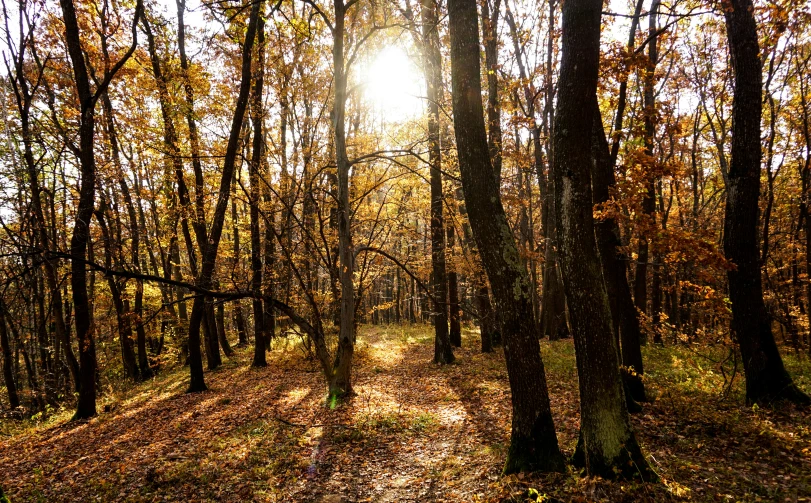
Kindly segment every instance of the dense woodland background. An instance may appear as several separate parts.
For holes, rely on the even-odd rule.
[[[2,349],[0,485],[16,500],[145,500],[321,501],[540,500],[545,491],[570,500],[811,499],[810,389],[811,322],[811,6],[803,1],[521,0],[271,0],[207,2],[2,0],[4,141],[0,146],[0,339]],[[242,435],[256,430],[268,468],[256,479],[220,459],[211,478],[190,467],[179,475],[154,462],[199,461]],[[148,456],[140,449],[160,444],[157,438],[193,407],[209,436],[182,436],[195,455],[169,448]],[[429,472],[381,490],[394,473],[412,473],[415,457],[379,456],[375,446],[396,439],[401,449],[417,445],[426,443]],[[117,441],[138,468],[112,483],[111,467],[88,448]],[[470,470],[446,471],[451,433],[476,445],[464,451]],[[356,471],[378,457],[400,464],[372,475]],[[700,471],[729,464],[718,492]],[[326,467],[339,464],[354,472],[347,486]],[[59,473],[67,465],[80,482],[76,493]],[[116,425],[135,439],[118,439]]]

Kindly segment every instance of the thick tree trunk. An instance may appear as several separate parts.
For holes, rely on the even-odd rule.
[[[587,472],[591,475],[654,478],[638,445],[630,424],[619,368],[618,352],[612,330],[611,314],[595,240],[590,170],[591,162],[590,148],[596,103],[596,94],[600,49],[600,25],[602,6],[601,0],[568,0],[563,4],[562,29],[562,55],[557,108],[554,127],[553,168],[557,206],[557,222],[563,280],[575,345],[580,388],[582,455]]]
[[[433,316],[435,336],[434,362],[441,364],[453,363],[454,359],[449,333],[448,318],[448,295],[445,253],[445,227],[443,215],[443,195],[441,165],[439,108],[442,97],[441,55],[439,45],[437,4],[435,0],[422,0],[421,5],[422,36],[426,79],[428,110],[428,130],[431,198],[431,241]]]
[[[770,319],[764,302],[758,250],[758,202],[760,190],[761,153],[760,135],[761,131],[762,72],[756,23],[751,0],[731,0],[724,12],[734,78],[731,160],[728,178],[724,225],[724,253],[736,268],[728,271],[729,288],[732,311],[732,331],[739,345],[745,369],[747,402],[765,404],[784,399],[803,404],[811,404],[811,399],[798,389],[785,369],[770,326]]]
[[[490,161],[481,96],[478,26],[475,0],[450,0],[448,5],[451,47],[454,122],[465,201],[472,228],[494,295],[501,320],[506,362],[512,394],[513,413],[511,442],[504,471],[508,473],[527,470],[563,470],[564,461],[559,449],[551,412],[543,363],[540,355],[536,321],[532,312],[530,284],[527,272],[521,266],[517,247],[500,200],[496,176]]]

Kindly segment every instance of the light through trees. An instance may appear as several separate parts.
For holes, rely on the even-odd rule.
[[[400,122],[416,118],[425,111],[425,99],[424,78],[421,70],[404,48],[398,45],[391,45],[382,48],[377,54],[373,55],[371,60],[361,72],[359,78],[364,100],[368,102],[373,113],[386,122]]]

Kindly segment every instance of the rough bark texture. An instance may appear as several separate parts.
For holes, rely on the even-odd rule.
[[[500,199],[496,177],[490,162],[481,96],[478,26],[475,0],[452,0],[448,3],[451,49],[454,123],[465,202],[471,225],[492,289],[501,320],[505,356],[512,395],[513,410],[511,444],[504,469],[506,473],[528,470],[558,471],[563,469],[564,461],[559,449],[550,407],[543,363],[540,354],[535,321],[532,310],[529,278],[521,263],[517,247]]]
[[[619,368],[618,354],[612,330],[608,297],[602,278],[601,264],[595,241],[590,171],[591,159],[590,151],[600,53],[600,24],[602,5],[601,0],[568,0],[563,4],[562,29],[562,54],[557,111],[555,116],[553,169],[558,212],[557,220],[563,281],[575,345],[580,389],[582,453],[587,472],[591,475],[654,478],[631,430]]]
[[[764,301],[758,251],[758,202],[760,190],[761,148],[760,140],[761,124],[762,72],[756,23],[751,0],[730,0],[724,11],[734,77],[731,160],[728,177],[724,227],[724,253],[736,267],[728,272],[729,289],[732,311],[732,331],[740,348],[746,375],[746,396],[748,402],[765,404],[782,399],[804,404],[811,404],[811,399],[797,388],[785,369],[770,327],[769,318]]]

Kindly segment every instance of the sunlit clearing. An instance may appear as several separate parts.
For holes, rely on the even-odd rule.
[[[422,74],[403,49],[391,46],[383,49],[373,58],[363,75],[364,95],[366,100],[374,110],[384,121],[393,122],[407,120],[416,116],[422,112],[423,105],[421,97],[424,92],[422,88]]]

